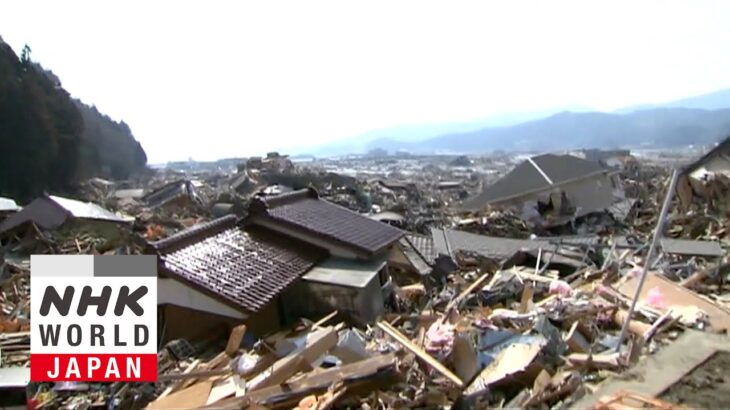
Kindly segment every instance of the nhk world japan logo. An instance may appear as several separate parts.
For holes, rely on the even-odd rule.
[[[35,382],[48,381],[96,381],[101,382],[124,381],[154,382],[157,378],[157,298],[156,257],[152,255],[120,255],[108,256],[86,255],[32,255],[31,263],[31,380]]]

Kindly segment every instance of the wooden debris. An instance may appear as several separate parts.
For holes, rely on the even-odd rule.
[[[637,320],[631,320],[629,324],[628,330],[633,334],[642,337],[651,329],[651,325],[641,322]],[[613,316],[614,323],[618,326],[622,326],[625,321],[628,317],[628,311],[621,309],[617,310]]]
[[[531,310],[533,304],[534,288],[531,283],[527,282],[524,285],[519,308],[518,313],[526,313]]]
[[[377,326],[387,334],[397,341],[407,349],[423,360],[432,367],[450,380],[459,387],[463,387],[464,384],[461,379],[452,372],[437,360],[413,343],[396,329],[386,322],[377,322]]]
[[[572,353],[567,358],[568,362],[574,366],[595,369],[603,369],[616,370],[622,368],[620,353],[607,353],[594,355],[581,353]]]
[[[246,331],[246,326],[244,323],[233,328],[230,335],[225,351],[226,355],[233,357],[238,350],[240,346]]]
[[[583,335],[579,329],[579,322],[575,321],[571,327],[564,340],[568,345],[571,352],[576,353],[587,353],[591,350],[591,346]]]
[[[205,406],[212,388],[212,382],[208,381],[203,381],[185,389],[158,399],[148,405],[147,409],[152,410],[170,410],[193,409]]]
[[[660,308],[663,313],[667,308],[692,306],[698,308],[707,314],[709,318],[710,326],[716,331],[724,331],[730,329],[730,312],[693,292],[677,283],[672,282],[652,272],[648,272],[645,285],[640,296],[640,300],[646,303],[649,292],[659,292],[662,296],[666,303],[666,307]],[[627,295],[632,295],[635,291],[637,282],[635,278],[619,286],[619,291]],[[646,329],[640,334],[642,335],[649,329]]]
[[[321,327],[329,321],[333,319],[333,318],[337,316],[338,312],[337,309],[319,320],[312,325],[312,329],[317,329]]]
[[[167,396],[177,390],[183,386],[184,380],[179,380],[172,385],[167,388],[162,392],[158,398],[163,398]],[[182,376],[186,376],[193,372],[197,367],[201,360],[196,359],[189,365],[181,375]]]
[[[594,405],[593,410],[629,410],[636,409],[671,410],[679,410],[685,408],[682,406],[666,402],[656,398],[644,396],[633,392],[621,391],[611,396],[602,398]]]
[[[276,362],[269,368],[264,371],[248,383],[247,390],[251,391],[278,384],[285,381],[301,368],[303,362],[309,364],[321,356],[336,345],[338,340],[336,331],[330,327],[316,330],[307,335],[307,339],[304,346],[298,349]]]

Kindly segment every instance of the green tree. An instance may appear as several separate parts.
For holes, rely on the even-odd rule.
[[[22,64],[27,66],[30,62],[30,55],[32,51],[28,44],[25,44],[21,52],[21,62]]]

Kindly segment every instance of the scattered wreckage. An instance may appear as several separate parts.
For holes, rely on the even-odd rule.
[[[120,184],[92,181],[82,188],[84,201],[46,195],[22,208],[3,199],[0,217],[0,402],[23,396],[35,408],[182,409],[294,408],[298,409],[373,408],[676,409],[704,405],[722,380],[708,378],[694,394],[673,394],[697,366],[728,349],[725,334],[730,327],[730,293],[724,286],[730,272],[727,204],[730,180],[723,172],[725,142],[699,160],[673,174],[669,167],[631,163],[626,152],[586,152],[584,157],[534,156],[504,175],[509,184],[497,182],[483,190],[467,171],[481,162],[460,156],[429,168],[440,177],[435,182],[401,174],[409,168],[391,164],[400,174],[344,176],[315,165],[301,166],[276,153],[241,164],[231,175],[187,175],[169,171]],[[158,256],[159,378],[157,384],[28,383],[30,276],[29,254],[152,254]],[[627,382],[629,374],[654,374],[686,344],[692,344],[692,361],[677,363],[655,383]],[[622,167],[609,169],[590,162],[598,160]]]

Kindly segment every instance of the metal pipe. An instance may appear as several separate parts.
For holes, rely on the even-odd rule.
[[[616,352],[620,352],[621,347],[624,340],[639,297],[648,273],[649,268],[659,240],[663,233],[664,223],[670,207],[679,174],[675,168],[672,174],[668,190],[656,226],[651,244],[646,257],[639,282],[633,298],[625,321],[620,334],[616,348]]]

